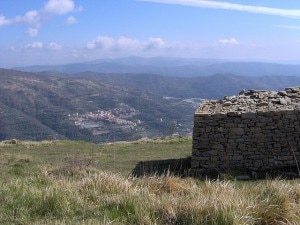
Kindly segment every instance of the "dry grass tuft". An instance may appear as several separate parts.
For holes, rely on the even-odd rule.
[[[146,188],[150,191],[149,192],[157,194],[170,193],[186,193],[190,191],[191,186],[193,186],[192,182],[187,182],[187,180],[184,180],[178,177],[170,175],[164,175],[162,176],[145,177],[143,178],[137,179],[133,179],[134,181],[134,185],[139,188]]]
[[[300,188],[299,184],[292,184],[286,181],[277,179],[275,180],[269,181],[262,183],[258,185],[253,188],[257,194],[256,203],[253,207],[253,211],[252,213],[255,218],[260,221],[261,224],[292,224],[292,221],[300,221],[299,214],[299,198]]]
[[[98,171],[93,167],[93,163],[92,159],[83,158],[77,157],[66,157],[60,165],[50,170],[46,171],[49,175],[59,178],[66,177],[84,177],[91,173],[93,174],[94,173]]]
[[[47,171],[41,174],[13,181],[0,187],[0,224],[100,224],[127,224],[158,224],[182,224],[233,225],[248,224],[252,225],[265,224],[271,225],[280,224],[300,224],[300,186],[298,181],[271,180],[252,183],[237,183],[233,181],[199,181],[190,178],[186,179],[168,175],[155,177],[133,178],[127,178],[115,173],[99,171],[94,169],[93,173],[89,172],[82,173],[81,176],[73,177],[59,175],[59,179]]]
[[[57,141],[47,141],[49,140],[37,142],[38,141],[25,141],[14,139],[10,139],[12,140],[8,140],[2,141],[0,142],[0,146],[4,146],[17,145],[21,145],[26,147],[31,146],[36,146],[47,145],[51,145],[56,143],[60,143]]]

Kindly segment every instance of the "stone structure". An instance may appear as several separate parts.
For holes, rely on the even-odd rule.
[[[226,97],[222,100],[212,100],[203,102],[194,115],[193,150],[191,161],[191,168],[195,171],[215,170],[217,171],[237,169],[252,171],[256,171],[287,167],[296,167],[298,162],[300,163],[300,87],[287,88],[283,91],[276,92],[270,91],[259,91],[253,90],[245,91],[241,91],[238,96]]]

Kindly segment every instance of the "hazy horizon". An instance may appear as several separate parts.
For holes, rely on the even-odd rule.
[[[210,64],[229,63],[259,63],[270,64],[293,65],[300,65],[300,59],[299,61],[295,61],[271,60],[267,60],[245,59],[244,60],[238,59],[231,59],[209,58],[198,58],[180,57],[176,57],[158,56],[148,57],[132,55],[127,55],[129,56],[119,57],[96,58],[95,59],[87,60],[78,60],[67,62],[59,62],[35,64],[19,65],[6,66],[0,67],[0,68],[11,69],[31,67],[38,66],[60,66],[76,64],[82,64],[91,63],[95,62],[97,65],[97,62],[103,62],[107,60],[107,61],[112,62],[116,62],[127,59],[133,58],[148,60],[153,60],[157,59],[157,60],[161,59],[168,60],[178,60],[182,60],[183,62],[188,61],[198,62],[205,61],[209,61],[213,62]],[[188,66],[191,65],[191,66],[196,64],[194,63],[187,63],[183,64]],[[133,61],[128,64],[134,65]]]

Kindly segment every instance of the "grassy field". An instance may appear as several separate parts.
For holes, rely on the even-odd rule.
[[[189,156],[191,151],[191,140],[187,138],[177,138],[144,142],[122,143],[99,145],[82,142],[59,141],[55,142],[34,142],[0,143],[0,183],[0,224],[84,224],[190,224],[227,225],[251,224],[255,225],[266,224],[300,224],[300,184],[297,180],[287,181],[277,179],[273,180],[250,182],[224,181],[202,181],[191,178],[180,178],[169,175],[138,178],[128,176],[137,162],[144,160],[179,158]]]
[[[191,155],[191,138],[167,138],[145,141],[112,143],[104,144],[103,145],[84,142],[58,141],[30,142],[17,142],[17,144],[11,144],[8,142],[0,142],[0,152],[1,156],[0,163],[0,171],[3,171],[0,179],[4,180],[9,179],[15,175],[32,175],[32,173],[39,171],[41,167],[47,168],[74,167],[89,167],[100,170],[120,173],[125,176],[130,174],[132,170],[139,161],[156,160],[186,157]],[[6,175],[11,173],[11,177]]]

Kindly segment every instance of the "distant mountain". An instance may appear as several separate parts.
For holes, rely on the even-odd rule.
[[[154,57],[146,58],[134,56],[131,56],[122,58],[106,59],[102,59],[94,60],[86,63],[92,64],[105,63],[103,62],[112,63],[116,63],[124,65],[142,65],[146,66],[165,67],[169,67],[184,66],[188,65],[203,66],[220,63],[225,62],[227,62],[225,60],[215,59],[204,59],[190,58],[158,57]]]
[[[241,89],[277,90],[281,90],[286,87],[293,86],[300,86],[300,77],[288,76],[271,76],[251,77],[239,76],[231,74],[218,74],[210,76],[200,77],[173,77],[145,74],[104,74],[88,72],[72,74],[64,76],[98,80],[112,84],[141,90],[151,93],[155,93],[162,96],[168,96],[180,98],[191,98],[214,99],[218,99],[222,98],[226,95],[228,96],[237,94]]]
[[[25,67],[19,67],[14,69],[30,72],[36,72],[53,71],[65,73],[95,72],[100,73],[120,73],[143,74],[154,74],[167,76],[186,77],[190,77],[207,76],[217,74],[233,74],[243,76],[271,76],[275,75],[282,76],[300,76],[300,64],[292,65],[271,63],[255,62],[232,62],[214,59],[192,59],[170,58],[157,57],[151,58],[132,57],[130,57],[115,59],[103,59],[87,62],[62,65],[52,65],[54,66],[41,65]]]

